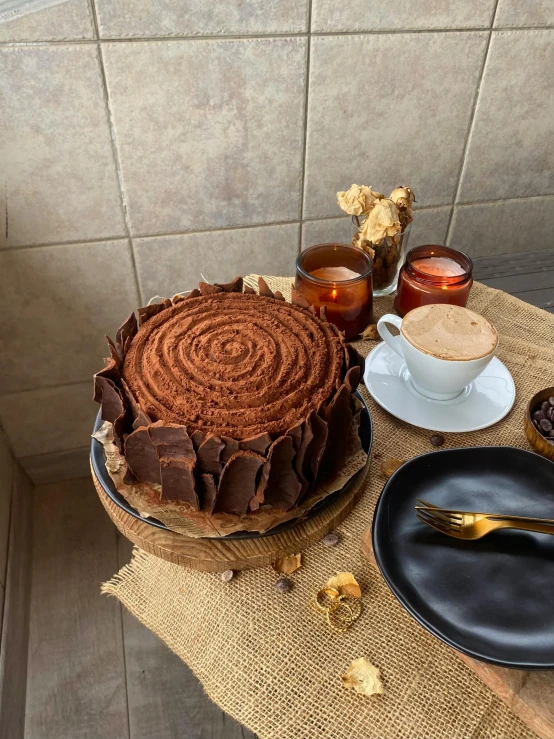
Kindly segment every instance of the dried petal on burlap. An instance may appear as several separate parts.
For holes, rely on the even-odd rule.
[[[293,555],[289,555],[283,558],[276,560],[272,565],[273,569],[280,574],[291,574],[297,570],[302,566],[302,553],[298,553]]]
[[[380,671],[365,658],[363,657],[353,661],[342,678],[344,687],[349,689],[353,689],[358,693],[368,696],[384,693],[383,686],[380,677]]]
[[[362,594],[360,586],[352,572],[337,572],[337,574],[329,579],[326,583],[326,587],[336,589],[340,595],[349,595],[355,598],[361,598]]]

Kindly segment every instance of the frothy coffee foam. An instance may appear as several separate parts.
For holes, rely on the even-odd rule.
[[[453,361],[466,361],[480,358],[492,353],[498,342],[498,335],[496,329],[482,316],[466,308],[442,304],[435,304],[417,308],[409,312],[402,321],[401,331],[407,341],[420,350],[437,358]]]

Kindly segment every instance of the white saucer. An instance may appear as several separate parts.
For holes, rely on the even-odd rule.
[[[422,428],[439,432],[468,432],[486,428],[500,421],[511,409],[515,400],[515,387],[511,374],[502,362],[495,357],[476,380],[464,389],[461,395],[451,400],[441,401],[427,398],[415,390],[403,359],[383,342],[371,351],[366,360],[364,376],[364,382],[370,394],[381,407],[402,421]]]

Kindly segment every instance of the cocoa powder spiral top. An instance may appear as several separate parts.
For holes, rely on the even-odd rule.
[[[333,394],[342,381],[345,352],[342,340],[329,325],[307,310],[277,299],[250,294],[222,292],[183,301],[149,319],[136,334],[125,356],[122,375],[139,406],[153,420],[186,425],[189,435],[198,430],[240,440],[262,433],[282,434],[303,420]]]

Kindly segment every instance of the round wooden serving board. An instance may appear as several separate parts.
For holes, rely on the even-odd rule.
[[[229,540],[188,537],[171,531],[154,527],[130,515],[109,498],[92,469],[92,475],[96,490],[105,509],[118,530],[135,545],[145,551],[175,564],[205,572],[222,572],[229,569],[240,570],[264,567],[289,554],[295,554],[321,539],[342,522],[352,510],[362,495],[369,468],[369,463],[358,472],[346,489],[336,500],[313,517],[299,522],[296,526],[277,534],[258,538]]]

